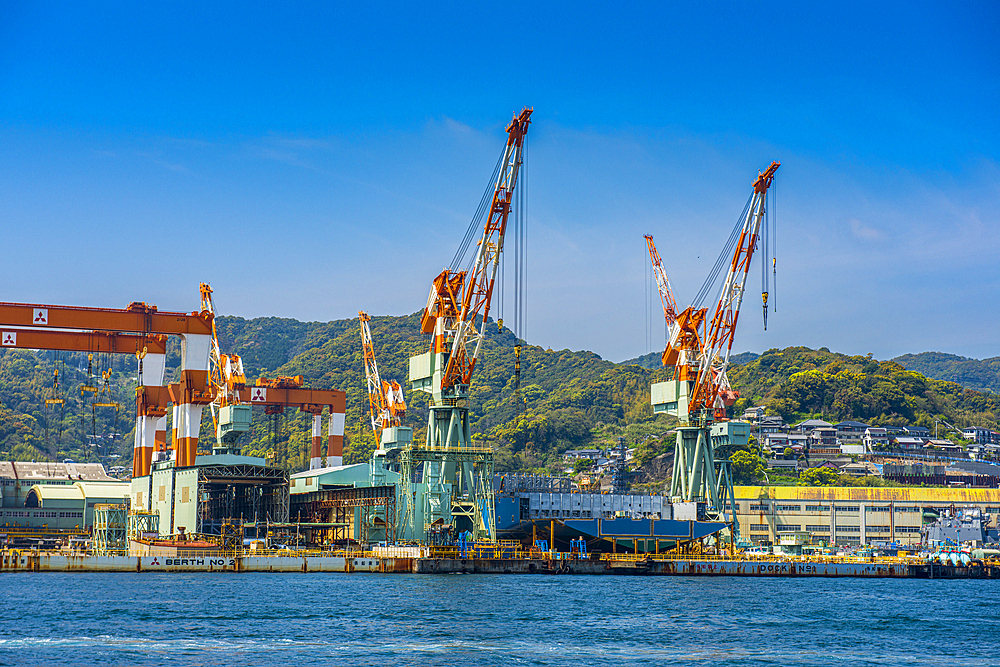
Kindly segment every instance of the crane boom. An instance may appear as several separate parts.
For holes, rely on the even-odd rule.
[[[724,418],[724,407],[716,406],[716,400],[727,383],[726,374],[748,275],[765,211],[766,193],[780,164],[775,160],[764,172],[759,174],[753,185],[754,190],[743,225],[708,331],[696,381],[689,405],[689,411],[693,413],[703,410],[722,410]],[[766,292],[763,300],[766,306]]]
[[[400,426],[405,415],[406,406],[401,386],[395,381],[383,381],[380,376],[375,355],[369,324],[371,318],[365,311],[359,311],[365,372],[369,402],[369,414],[372,428],[377,438],[381,436],[381,431],[387,427]]]
[[[477,249],[474,264],[470,274],[460,271],[446,270],[436,278],[422,322],[424,331],[428,333],[434,323],[435,338],[432,350],[444,352],[450,338],[450,354],[442,377],[441,390],[448,393],[459,385],[468,387],[484,338],[483,328],[489,312],[513,195],[522,161],[523,142],[530,122],[532,108],[525,108],[507,127],[508,137],[495,184],[492,202]]]
[[[677,318],[677,310],[676,301],[672,292],[668,278],[662,263],[661,258],[655,246],[652,235],[648,235],[644,235],[645,240],[646,238],[654,275],[660,296],[665,319],[668,329],[676,324]]]

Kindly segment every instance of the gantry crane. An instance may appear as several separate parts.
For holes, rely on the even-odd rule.
[[[459,264],[444,270],[434,279],[421,321],[422,332],[432,335],[430,351],[410,359],[409,377],[412,389],[430,393],[427,440],[424,445],[412,444],[401,451],[403,483],[421,487],[406,494],[400,529],[433,542],[433,532],[452,525],[457,531],[471,533],[474,539],[495,539],[492,448],[475,446],[472,440],[467,406],[472,375],[482,346],[513,195],[522,161],[523,142],[530,123],[532,109],[526,107],[507,127],[508,137],[497,168],[491,203],[483,213],[485,218],[470,270],[466,271]],[[475,218],[454,264],[461,263],[465,248],[474,236],[478,219]],[[413,482],[419,468],[421,482]]]
[[[740,222],[734,249],[711,321],[706,320],[707,309],[689,307],[677,316],[677,327],[663,354],[664,363],[675,367],[674,379],[651,387],[651,402],[655,413],[664,413],[678,417],[682,425],[678,428],[670,496],[676,502],[706,502],[708,514],[732,523],[734,537],[738,537],[738,523],[735,519],[732,481],[727,461],[715,459],[715,444],[747,444],[750,425],[726,421],[726,406],[735,399],[726,374],[749,270],[758,241],[765,213],[766,195],[780,163],[774,162],[754,180],[750,201]],[[762,294],[765,309],[767,305],[767,291]]]
[[[104,336],[115,349],[109,351],[134,353],[139,361],[140,385],[137,389],[137,419],[133,460],[133,477],[147,475],[154,459],[168,457],[165,417],[169,400],[174,402],[173,443],[176,466],[192,466],[195,462],[202,407],[212,402],[214,396],[208,377],[213,314],[204,311],[188,313],[159,311],[155,305],[135,301],[122,310],[38,304],[0,303],[0,337],[4,346],[17,347],[31,346],[35,349],[76,349]],[[181,379],[176,392],[168,397],[168,388],[162,386],[165,369],[165,351],[163,343],[168,335],[178,335],[182,338]]]

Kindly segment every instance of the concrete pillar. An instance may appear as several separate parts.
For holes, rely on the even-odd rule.
[[[327,466],[333,467],[343,465],[343,441],[345,422],[345,412],[335,412],[332,408],[329,417],[327,457]]]
[[[322,421],[321,414],[314,413],[312,421],[312,436],[310,460],[309,470],[317,469],[321,467],[322,446],[322,430],[321,423]]]
[[[180,423],[175,423],[176,438],[174,444],[176,455],[176,465],[181,467],[194,465],[196,457],[203,406],[211,402],[212,398],[209,383],[210,354],[212,343],[212,335],[202,334],[183,334],[182,340],[181,360],[182,364],[179,403],[174,413]]]
[[[150,413],[160,406],[152,406],[137,402],[137,412],[133,459],[133,477],[145,476],[149,474],[155,448],[155,424],[159,418]],[[163,383],[165,368],[165,354],[147,354],[138,362],[142,365],[141,380],[143,386],[160,387]]]

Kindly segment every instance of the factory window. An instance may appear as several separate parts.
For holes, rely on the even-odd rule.
[[[801,512],[801,505],[776,505],[775,510],[779,512]]]
[[[873,525],[871,526],[867,526],[866,529],[867,532],[876,533],[887,533],[891,532],[891,527],[882,525],[880,526]]]
[[[181,502],[186,503],[190,501],[189,487],[183,487],[181,495]]]
[[[830,506],[820,505],[806,505],[805,512],[827,512],[830,510]]]
[[[838,525],[836,528],[837,533],[843,533],[852,532],[856,533],[860,532],[860,526],[845,526]]]
[[[161,485],[157,488],[159,488],[158,495],[159,493],[159,501],[165,501],[166,489],[164,485]]]
[[[830,533],[829,526],[823,525],[807,525],[806,530],[810,532],[821,533]]]
[[[875,512],[889,512],[891,507],[886,506],[866,506],[866,513]]]
[[[769,512],[769,505],[756,505],[752,504],[748,507],[750,512]]]
[[[984,506],[982,510],[988,513],[996,513],[1000,512],[1000,506]]]
[[[801,530],[801,525],[791,524],[776,524],[775,530],[779,532],[786,532],[797,531]]]
[[[750,530],[753,531],[768,532],[770,527],[766,524],[750,524]]]
[[[314,478],[307,478],[305,483],[307,487],[308,486],[312,486],[314,483]]]
[[[835,510],[838,512],[853,513],[858,513],[860,509],[860,506],[835,506]]]
[[[922,510],[918,507],[903,507],[897,506],[894,511],[898,513],[915,512],[919,512]]]
[[[902,527],[898,526],[894,529],[896,533],[920,533],[920,527]]]

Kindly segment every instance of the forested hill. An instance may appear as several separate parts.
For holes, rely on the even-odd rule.
[[[649,383],[666,379],[670,372],[655,365],[656,352],[641,359],[649,366],[605,361],[590,351],[550,350],[526,344],[522,353],[523,413],[519,414],[514,397],[514,335],[490,321],[484,348],[474,376],[470,404],[474,437],[496,447],[498,470],[555,470],[565,449],[611,445],[620,434],[639,449],[640,462],[671,449],[669,440],[663,437],[675,423],[671,418],[653,416],[649,404]],[[735,356],[729,378],[743,396],[734,407],[734,415],[751,405],[763,405],[789,422],[818,415],[832,421],[849,418],[878,423],[928,425],[938,416],[960,426],[973,423],[996,428],[999,396],[967,390],[952,382],[929,379],[894,362],[797,347]],[[97,362],[114,367],[110,387],[122,411],[93,409],[78,387],[88,382],[86,355],[67,355],[54,360],[52,353],[2,349],[0,353],[0,457],[94,460],[95,454],[120,454],[119,463],[130,465],[134,416],[135,358],[123,357]],[[246,319],[226,316],[217,319],[222,351],[241,354],[248,376],[303,375],[311,387],[343,389],[347,394],[347,433],[345,451],[348,462],[365,460],[376,444],[368,422],[359,322],[355,319],[320,323],[277,318]],[[430,341],[419,331],[419,313],[410,316],[373,316],[371,327],[382,377],[402,383],[410,409],[407,418],[419,442],[425,435],[427,394],[408,391],[408,357],[424,352]],[[243,439],[247,453],[269,452],[278,464],[300,470],[308,460],[310,417],[292,412],[272,419],[255,407],[253,431]],[[46,408],[44,400],[52,394],[53,369],[60,366],[67,403],[59,409]],[[173,378],[180,355],[173,339],[168,351],[168,378]],[[208,410],[201,434],[208,440],[212,434]],[[84,447],[88,440],[99,446]]]
[[[942,418],[959,426],[974,424],[997,429],[997,418],[1000,414],[1000,396],[964,388],[957,383],[929,378],[915,371],[908,370],[895,361],[880,361],[870,356],[853,356],[830,352],[826,347],[816,351],[803,347],[791,347],[783,350],[768,350],[755,360],[731,368],[729,375],[732,385],[742,393],[734,408],[738,410],[755,405],[766,405],[769,414],[780,414],[790,423],[801,419],[820,417],[832,422],[848,419],[883,425],[920,425],[933,429],[935,418]]]
[[[1000,392],[1000,357],[996,357],[980,360],[939,352],[926,352],[918,354],[908,354],[893,359],[907,369],[916,371],[928,377],[955,382],[971,389],[986,391]]]

